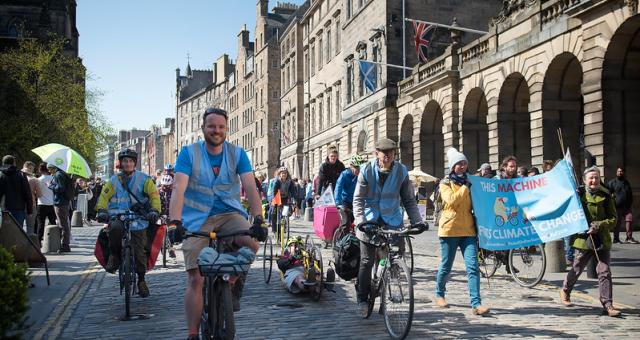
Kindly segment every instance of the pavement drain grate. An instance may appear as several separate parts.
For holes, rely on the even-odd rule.
[[[277,303],[279,304],[272,305],[271,308],[289,308],[293,309],[300,308],[304,307],[304,305],[299,303]]]
[[[543,302],[553,301],[554,299],[550,297],[534,295],[526,294],[527,295],[522,295],[522,298],[528,300],[532,300],[536,301]]]

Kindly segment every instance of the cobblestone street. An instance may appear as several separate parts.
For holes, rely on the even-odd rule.
[[[633,333],[640,331],[638,309],[623,308],[624,317],[616,319],[602,316],[595,297],[577,293],[572,297],[577,306],[570,308],[561,307],[557,302],[558,287],[544,283],[533,289],[521,288],[500,271],[489,283],[482,278],[482,302],[493,310],[487,318],[471,315],[466,286],[466,276],[459,255],[448,287],[447,299],[452,308],[440,309],[432,303],[438,259],[436,231],[428,231],[417,238],[414,243],[416,266],[414,275],[416,300],[414,321],[409,338],[511,338],[515,337],[572,338],[633,337]],[[132,313],[148,317],[139,320],[119,321],[124,312],[124,298],[118,294],[117,277],[106,273],[86,255],[85,263],[91,263],[76,282],[60,305],[65,307],[51,314],[43,326],[30,334],[37,338],[88,339],[100,338],[157,339],[185,338],[186,332],[183,305],[185,276],[182,265],[182,254],[178,251],[178,260],[164,269],[160,264],[147,275],[151,294],[148,299],[133,298]],[[252,267],[241,303],[243,309],[236,314],[237,339],[325,339],[329,338],[372,339],[388,339],[382,316],[375,314],[367,321],[355,315],[355,291],[352,283],[338,280],[334,293],[326,291],[320,302],[314,302],[307,296],[293,296],[281,286],[275,266],[271,283],[265,285],[262,275],[262,261],[259,257]],[[90,244],[98,231],[97,227],[74,229],[76,241]],[[309,222],[294,222],[292,234],[305,236],[313,231]],[[330,250],[326,249],[323,253],[326,269],[330,258]]]

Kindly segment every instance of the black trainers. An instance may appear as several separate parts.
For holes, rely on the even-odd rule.
[[[620,239],[618,238],[614,238],[613,242],[614,244],[617,243],[622,243]]]
[[[138,291],[139,296],[143,298],[147,298],[150,294],[149,290],[147,286],[146,281],[138,281],[137,285]]]
[[[105,270],[109,273],[113,274],[117,270],[119,269],[120,265],[120,256],[110,255],[107,263],[105,267]]]

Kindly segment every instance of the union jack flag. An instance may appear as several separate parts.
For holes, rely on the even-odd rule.
[[[413,22],[413,26],[415,31],[415,35],[414,40],[415,44],[416,52],[419,58],[423,62],[428,61],[428,50],[431,43],[432,37],[435,30],[435,25],[429,25],[425,23]]]

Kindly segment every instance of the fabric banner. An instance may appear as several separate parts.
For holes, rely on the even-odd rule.
[[[534,245],[555,240],[587,230],[588,226],[581,203],[577,194],[572,170],[567,161],[562,160],[549,172],[536,176],[506,180],[490,179],[470,175],[472,201],[478,229],[480,247],[489,250],[505,250]]]

